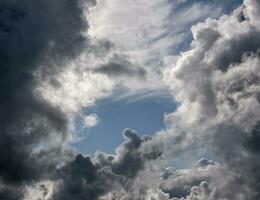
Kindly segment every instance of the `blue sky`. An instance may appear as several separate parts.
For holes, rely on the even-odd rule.
[[[85,115],[93,113],[97,114],[100,120],[97,126],[90,128],[86,128],[80,131],[80,132],[84,139],[75,144],[75,147],[79,149],[86,154],[92,154],[98,150],[110,153],[114,153],[115,149],[122,141],[122,133],[123,129],[127,128],[131,128],[136,130],[140,135],[152,135],[156,132],[164,127],[164,113],[173,112],[176,106],[171,97],[157,97],[155,98],[148,98],[136,101],[129,101],[128,99],[124,99],[115,101],[112,99],[106,99],[99,102],[94,106],[84,110]],[[80,121],[77,122],[80,124]]]

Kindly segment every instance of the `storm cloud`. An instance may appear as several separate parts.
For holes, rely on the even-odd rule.
[[[83,9],[90,5],[94,5],[95,1],[81,1],[57,0],[53,1],[45,0],[36,1],[30,0],[21,1],[15,0],[0,2],[0,41],[1,45],[0,50],[0,88],[1,92],[0,97],[0,116],[1,126],[0,130],[1,134],[0,143],[0,172],[1,182],[0,195],[5,199],[18,199],[22,198],[23,189],[18,187],[31,182],[49,176],[66,154],[70,154],[63,146],[69,136],[67,130],[68,119],[59,107],[54,106],[37,94],[35,89],[38,84],[37,72],[41,71],[43,77],[48,77],[57,73],[65,62],[74,58],[81,51],[88,41],[82,34],[88,29],[88,24],[83,15]]]

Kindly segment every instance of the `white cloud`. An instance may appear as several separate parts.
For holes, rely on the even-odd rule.
[[[182,153],[194,143],[199,144],[211,149],[214,153],[227,167],[228,171],[227,176],[233,171],[237,177],[241,180],[242,194],[236,197],[232,196],[238,193],[230,193],[234,188],[232,182],[226,186],[226,199],[257,199],[259,194],[255,189],[259,186],[260,178],[252,169],[258,168],[260,164],[259,153],[259,139],[260,103],[260,59],[259,55],[260,43],[260,39],[258,19],[260,9],[260,5],[257,0],[247,0],[244,5],[235,10],[232,14],[223,16],[218,19],[207,19],[204,23],[200,23],[192,28],[193,38],[190,49],[180,54],[176,60],[165,70],[164,79],[171,89],[175,98],[180,104],[176,112],[166,115],[166,120],[170,128],[167,131],[176,136],[176,130],[183,136],[177,145],[173,145],[173,149]],[[225,189],[221,188],[214,196],[206,199],[220,199],[221,194]]]
[[[50,77],[50,79],[46,79],[40,82],[36,90],[38,92],[47,100],[54,105],[59,107],[69,115],[73,115],[80,111],[84,107],[92,105],[99,99],[109,96],[112,92],[114,87],[114,81],[105,75],[103,74],[99,74],[89,71],[88,66],[92,64],[85,62],[79,58],[78,62],[68,63],[66,67],[58,74],[54,77]]]
[[[215,17],[219,15],[222,10],[214,5],[207,5],[200,3],[194,3],[181,9],[177,8],[186,1],[174,0],[176,1],[158,0],[142,0],[138,1],[126,0],[116,0],[112,1],[106,0],[99,0],[96,7],[92,9],[87,14],[90,24],[89,34],[94,38],[101,40],[109,40],[113,45],[114,53],[119,53],[124,55],[134,65],[131,67],[140,66],[147,71],[145,78],[140,79],[136,79],[129,77],[120,79],[119,84],[125,88],[123,96],[134,96],[139,93],[141,97],[148,92],[161,94],[155,91],[165,90],[166,86],[162,80],[161,71],[172,55],[190,35],[190,28],[195,21],[199,21],[209,16]]]
[[[86,128],[90,128],[95,126],[99,123],[100,119],[98,117],[95,113],[88,115],[84,117],[84,123]]]
[[[174,1],[170,2],[166,0],[142,0],[138,1],[126,0],[118,0],[112,1],[104,0],[100,0],[95,8],[91,10],[89,17],[91,26],[90,31],[90,35],[97,38],[107,39],[110,41],[123,51],[129,56],[131,61],[136,62],[142,65],[148,65],[148,67],[160,67],[162,59],[167,55],[187,38],[187,30],[189,30],[188,24],[197,20],[210,16],[216,16],[220,14],[221,9],[208,5],[204,5],[199,3],[195,3],[182,9],[178,10],[178,6],[184,2],[182,1]]]
[[[49,181],[41,181],[41,182],[34,184],[30,186],[27,186],[26,191],[26,193],[24,199],[29,200],[41,199],[44,200],[52,199],[55,194],[55,187],[57,187],[58,183],[59,182]]]

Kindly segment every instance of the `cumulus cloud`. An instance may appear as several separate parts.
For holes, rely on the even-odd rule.
[[[252,199],[250,188],[246,186],[246,184],[242,182],[241,178],[235,173],[231,171],[223,164],[216,163],[212,161],[202,158],[193,165],[192,168],[183,170],[178,170],[173,173],[166,179],[162,182],[160,187],[163,192],[169,196],[169,199],[176,200],[197,200],[220,199]]]
[[[200,23],[192,28],[193,40],[190,49],[178,56],[172,66],[167,69],[165,73],[165,79],[172,91],[175,98],[180,104],[176,112],[168,115],[166,119],[168,123],[173,123],[186,134],[186,139],[191,142],[199,142],[210,146],[210,147],[228,167],[228,170],[233,170],[240,179],[240,186],[245,187],[239,191],[246,191],[238,197],[236,192],[225,197],[227,199],[255,199],[259,198],[258,187],[259,189],[259,173],[254,169],[258,168],[260,163],[259,156],[259,151],[255,148],[258,143],[259,122],[260,118],[259,93],[260,84],[259,53],[260,43],[258,18],[259,14],[259,3],[255,0],[244,1],[244,5],[235,10],[231,15],[225,15],[217,19],[207,19],[204,23]],[[222,199],[216,194],[208,199]],[[225,190],[232,191],[233,187],[231,183]],[[250,189],[250,193],[245,192]]]
[[[125,140],[117,149],[115,155],[110,155],[100,152],[96,154],[95,158],[92,160],[88,157],[83,156],[82,154],[78,154],[75,159],[67,163],[59,168],[58,171],[61,183],[57,188],[55,198],[58,199],[91,199],[93,200],[101,198],[105,199],[104,195],[111,195],[110,191],[115,194],[112,199],[117,198],[121,195],[124,196],[131,190],[131,186],[135,180],[139,172],[145,169],[146,163],[150,160],[156,160],[162,153],[155,150],[150,152],[143,152],[141,147],[144,143],[148,143],[151,141],[144,138],[139,137],[135,131],[131,129],[126,129],[123,133]],[[133,199],[132,195],[130,198]]]

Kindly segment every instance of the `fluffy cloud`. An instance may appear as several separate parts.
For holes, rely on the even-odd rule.
[[[145,143],[149,143],[151,139],[144,138],[140,138],[134,130],[126,129],[123,133],[125,140],[117,149],[115,155],[109,155],[99,152],[93,160],[80,154],[77,155],[74,160],[71,161],[62,166],[58,170],[58,174],[60,182],[56,189],[55,196],[56,199],[93,199],[105,198],[104,195],[111,195],[110,191],[113,193],[115,198],[121,195],[126,196],[129,192],[133,183],[138,176],[137,175],[141,170],[145,169],[146,163],[150,160],[156,160],[162,153],[157,151],[143,152],[141,146]]]
[[[223,165],[214,162],[203,158],[194,164],[192,168],[183,170],[175,171],[161,183],[161,189],[164,193],[168,194],[170,199],[177,200],[187,200],[197,200],[220,199],[251,199],[250,189],[244,184],[238,176]]]
[[[229,171],[233,170],[240,179],[241,186],[245,188],[240,190],[245,192],[238,197],[236,192],[225,197],[227,199],[257,199],[259,194],[258,192],[260,178],[259,173],[255,170],[260,166],[259,151],[256,147],[259,142],[259,134],[260,108],[259,103],[260,81],[260,60],[259,55],[260,43],[258,17],[259,19],[259,3],[255,0],[244,1],[244,5],[237,9],[230,15],[225,15],[216,20],[212,19],[208,19],[203,23],[198,24],[192,28],[193,40],[190,49],[178,56],[172,66],[167,69],[165,73],[165,79],[180,105],[175,113],[167,115],[166,122],[173,123],[186,134],[186,140],[206,144],[218,155],[220,160],[227,164]],[[207,199],[222,199],[217,194]],[[228,184],[227,191],[232,191],[232,184]],[[248,187],[252,192],[246,193]]]

